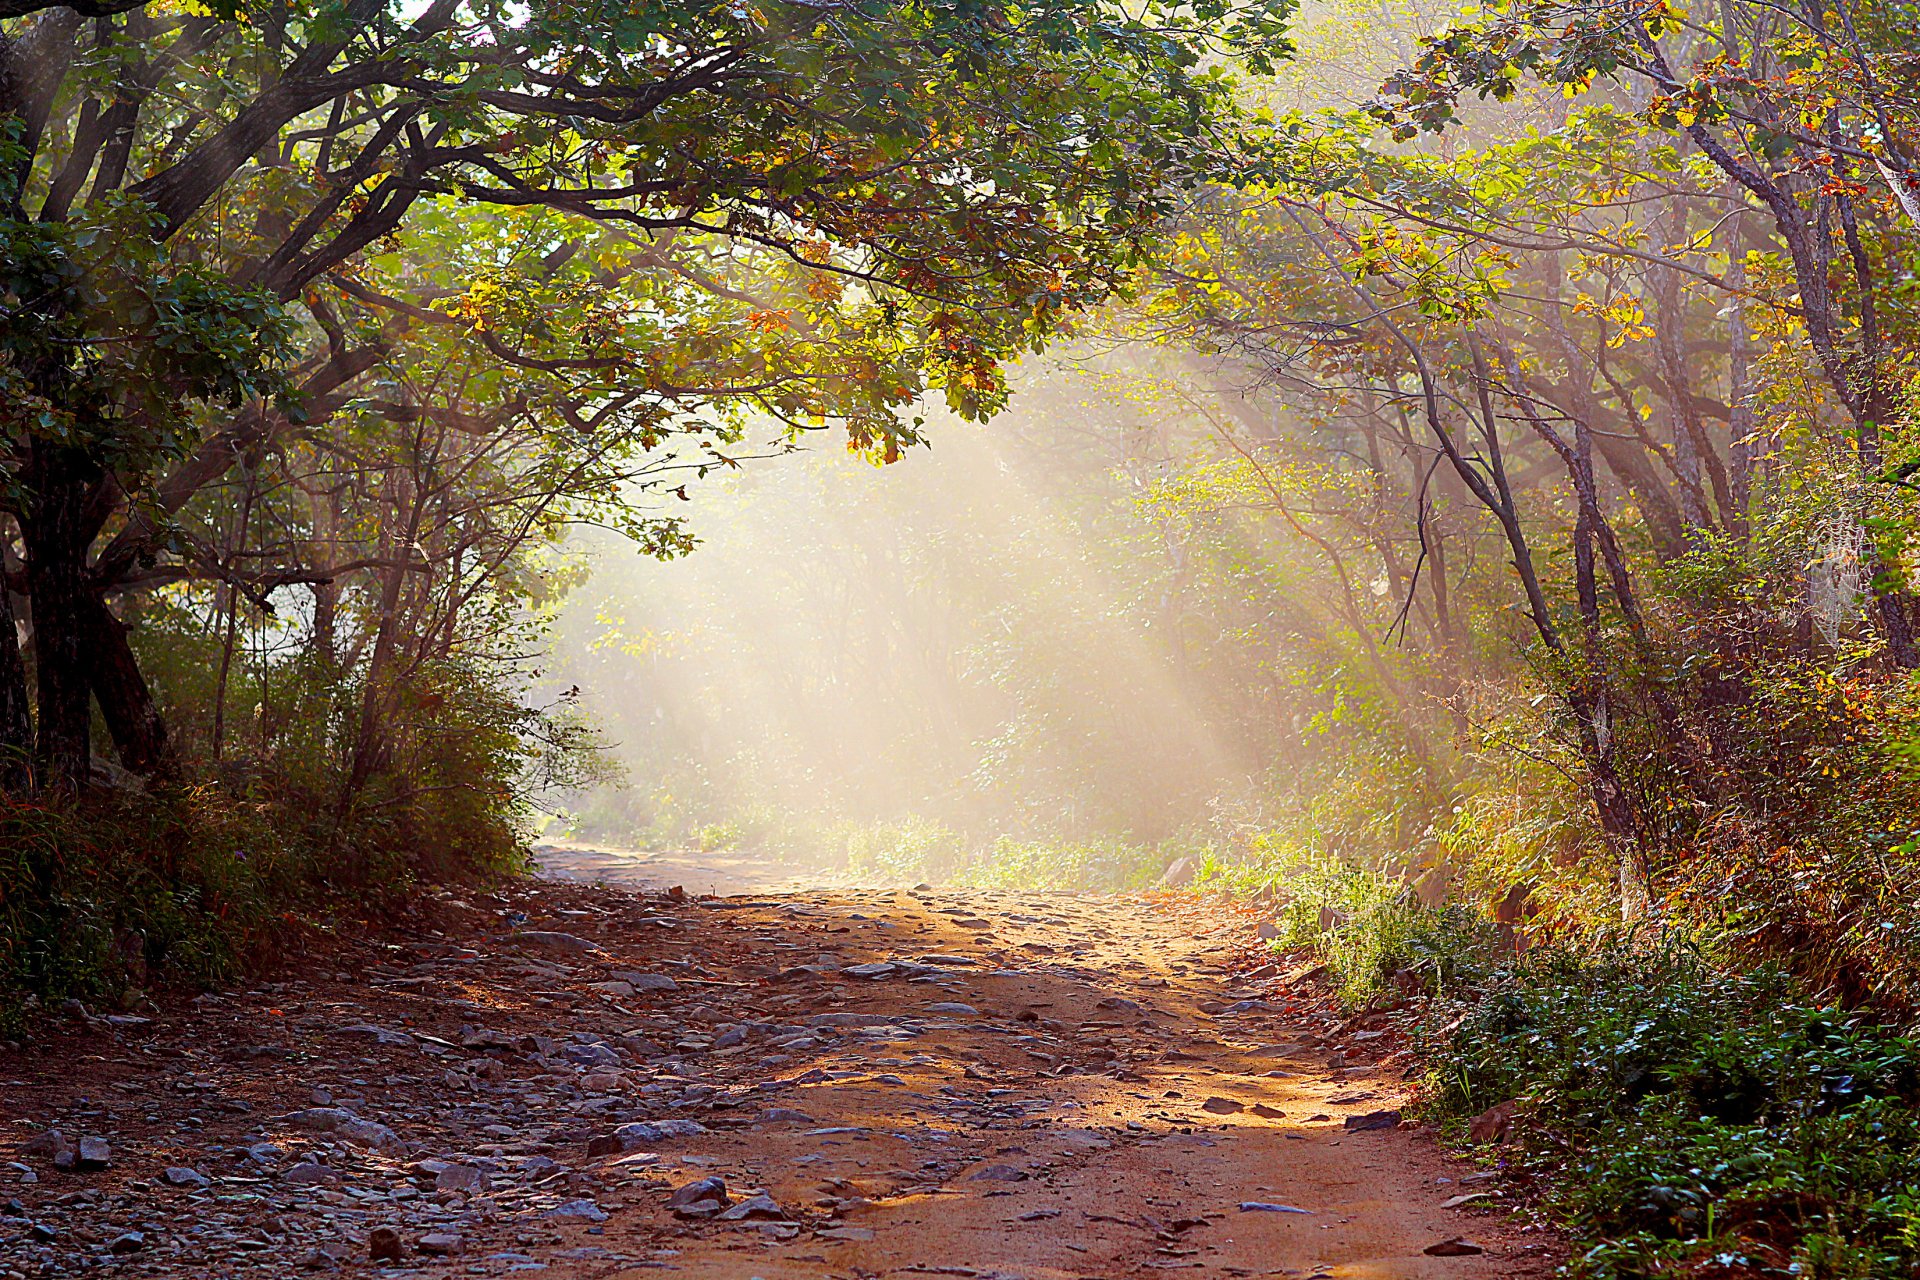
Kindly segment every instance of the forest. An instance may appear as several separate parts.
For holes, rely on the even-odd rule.
[[[796,0],[413,0],[0,0],[0,1042],[0,1073],[42,1080],[62,1035],[115,1036],[222,992],[398,961],[329,952],[398,928],[485,956],[545,937],[562,967],[613,945],[574,936],[627,890],[555,888],[550,859],[593,848],[776,870],[793,916],[956,895],[946,917],[1040,930],[1033,954],[1094,954],[1103,932],[1240,949],[1212,1018],[1273,1017],[1260,1039],[1337,1051],[1328,1082],[1366,1062],[1408,1093],[1391,1112],[1395,1167],[1451,1185],[1428,1146],[1481,1162],[1457,1275],[1911,1277],[1920,1267],[1920,51],[1920,6],[1894,0]],[[598,994],[526,1001],[663,999],[597,1059],[562,1052],[560,1022],[527,1023],[531,1059],[690,1091],[675,1107],[715,1107],[698,1060],[794,1015],[742,1006],[711,1036],[695,1005],[609,969]],[[0,1278],[78,1274],[152,1246],[64,1248],[0,1213]],[[926,1266],[1042,1280],[1098,1274],[972,1244]],[[957,949],[905,960],[883,948],[843,972],[939,984]],[[1090,1063],[1048,1046],[1049,1074],[1145,1079],[1122,1042]],[[853,1217],[801,1221],[752,1169],[777,1215],[739,1215],[845,1244]],[[1441,1275],[1287,1251],[1289,1275]],[[0,1097],[25,1179],[42,1119]],[[731,959],[699,997],[787,980]],[[766,1274],[880,1276],[905,1252]],[[1230,1217],[1281,1221],[1280,1188],[1249,1188]],[[690,934],[682,964],[717,964],[738,938]],[[507,1053],[518,1038],[467,1043],[471,1009],[437,1052]],[[351,1264],[401,1265],[356,1218]],[[1018,1021],[1064,1036],[1031,990]],[[573,1113],[628,1115],[581,1085]],[[1185,1256],[1157,1208],[1161,1261]],[[980,1015],[963,981],[945,1015]]]

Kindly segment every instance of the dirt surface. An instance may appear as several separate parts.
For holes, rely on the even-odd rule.
[[[1193,900],[917,891],[710,899],[581,884],[545,884],[495,896],[445,894],[406,927],[331,940],[285,980],[131,1017],[69,1011],[67,1027],[0,1061],[0,1278],[102,1271],[170,1277],[282,1276],[300,1271],[611,1278],[670,1272],[719,1280],[948,1276],[1035,1280],[1142,1275],[1467,1278],[1546,1275],[1557,1260],[1552,1237],[1508,1218],[1499,1179],[1448,1159],[1397,1117],[1406,1057],[1382,1018],[1339,1023],[1307,976],[1283,974],[1254,940],[1257,909]],[[1448,1257],[1425,1251],[1458,1236],[1473,1242]]]
[[[819,887],[819,878],[797,874],[793,868],[751,851],[641,850],[551,840],[533,846],[537,873],[548,880],[659,889],[677,885],[689,893],[707,895],[790,893]]]

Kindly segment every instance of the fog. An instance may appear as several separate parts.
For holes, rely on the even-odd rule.
[[[881,467],[820,441],[797,456],[763,458],[689,488],[684,512],[699,548],[671,563],[644,558],[613,534],[581,533],[570,546],[587,574],[558,621],[550,679],[578,687],[623,780],[572,803],[570,818],[581,835],[632,842],[756,843],[787,850],[832,825],[927,818],[974,839],[1118,837],[1145,842],[1219,821],[1272,763],[1273,702],[1252,699],[1218,616],[1195,609],[1190,519],[1166,508],[1160,486],[1212,446],[1191,415],[1168,411],[1155,372],[1106,360],[1054,358],[1022,368],[1012,409],[983,426],[930,414],[927,445]]]

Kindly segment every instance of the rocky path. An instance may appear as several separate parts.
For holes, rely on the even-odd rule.
[[[1191,900],[917,891],[712,898],[580,884],[544,884],[496,896],[443,896],[407,926],[330,943],[284,980],[139,1017],[72,1013],[70,1031],[0,1057],[0,1280],[106,1271],[166,1277],[271,1277],[307,1270],[430,1276],[534,1272],[568,1280],[676,1273],[718,1280],[957,1276],[1033,1280],[1126,1276],[1511,1277],[1550,1273],[1553,1241],[1508,1220],[1498,1179],[1447,1160],[1397,1116],[1406,1059],[1381,1019],[1340,1023],[1305,976],[1285,974],[1253,941],[1257,912]]]

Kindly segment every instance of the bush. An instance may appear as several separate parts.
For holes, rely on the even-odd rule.
[[[1456,1122],[1496,1103],[1526,1099],[1517,1134],[1520,1163],[1543,1177],[1550,1203],[1566,1217],[1580,1243],[1572,1271],[1599,1280],[1671,1274],[1749,1275],[1854,1278],[1912,1275],[1920,1260],[1920,1046],[1906,1035],[1815,999],[1777,967],[1737,975],[1717,969],[1693,946],[1674,940],[1651,946],[1615,938],[1587,950],[1556,946],[1528,956],[1473,1000],[1430,1018],[1457,1016],[1457,1026],[1431,1037],[1426,1105],[1433,1116]]]

